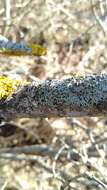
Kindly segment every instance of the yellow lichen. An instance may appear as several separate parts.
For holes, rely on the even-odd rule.
[[[40,56],[48,54],[47,53],[47,49],[44,47],[40,45],[32,43],[30,43],[29,42],[28,47],[31,48],[31,55]]]
[[[78,72],[71,75],[77,79],[81,79],[80,80],[85,78],[85,73]]]
[[[0,100],[2,100],[3,98],[3,100],[7,98],[11,95],[16,91],[20,84],[20,81],[18,80],[14,80],[9,77],[4,76],[0,76]]]

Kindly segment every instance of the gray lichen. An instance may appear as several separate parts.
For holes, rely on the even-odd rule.
[[[20,51],[30,52],[31,54],[32,49],[28,47],[27,46],[27,45],[23,43],[19,43],[8,41],[0,40],[0,50],[7,49],[7,50]]]
[[[39,116],[43,117],[58,116],[95,116],[100,115],[107,114],[107,74],[101,74],[99,75],[96,74],[92,75],[80,78],[74,76],[70,78],[66,79],[58,80],[49,80],[38,82],[40,83],[33,82],[30,84],[22,87],[17,93],[13,95],[11,99],[2,103],[0,106],[0,113],[1,117],[9,118],[16,117],[32,117]]]

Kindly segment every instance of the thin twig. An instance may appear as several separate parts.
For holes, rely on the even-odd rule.
[[[60,149],[52,148],[51,146],[43,145],[31,145],[27,146],[20,147],[10,148],[1,148],[0,150],[0,154],[6,153],[21,154],[23,153],[28,155],[29,154],[35,154],[43,156],[51,156],[49,157],[54,158],[57,154],[59,150]],[[81,157],[78,152],[70,149],[70,158],[68,159],[74,160],[74,158],[76,159],[77,157],[77,160],[80,160]],[[60,152],[60,155],[63,157],[67,157],[68,151],[69,150]]]
[[[11,0],[5,0],[5,8],[6,18],[5,16],[6,25],[10,25],[11,23]]]

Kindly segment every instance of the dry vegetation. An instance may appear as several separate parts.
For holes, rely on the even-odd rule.
[[[0,126],[0,190],[56,190],[84,190],[107,189],[107,121],[106,117],[97,118],[51,118],[45,119],[35,118],[31,119],[27,118],[19,119],[9,122],[1,121]],[[37,57],[12,57],[0,56],[0,74],[10,76],[17,79],[19,78],[31,81],[35,79],[35,77],[42,80],[49,78],[58,78],[67,77],[73,74],[107,72],[107,66],[107,0],[36,0],[0,0],[0,33],[11,40],[18,41],[30,41],[35,42],[47,47],[48,51],[47,56]]]

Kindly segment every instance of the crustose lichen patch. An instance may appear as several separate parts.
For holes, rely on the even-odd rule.
[[[17,90],[20,85],[20,81],[18,80],[11,79],[10,77],[4,76],[0,76],[0,100],[4,99],[2,100],[4,100],[8,98],[10,96]]]

